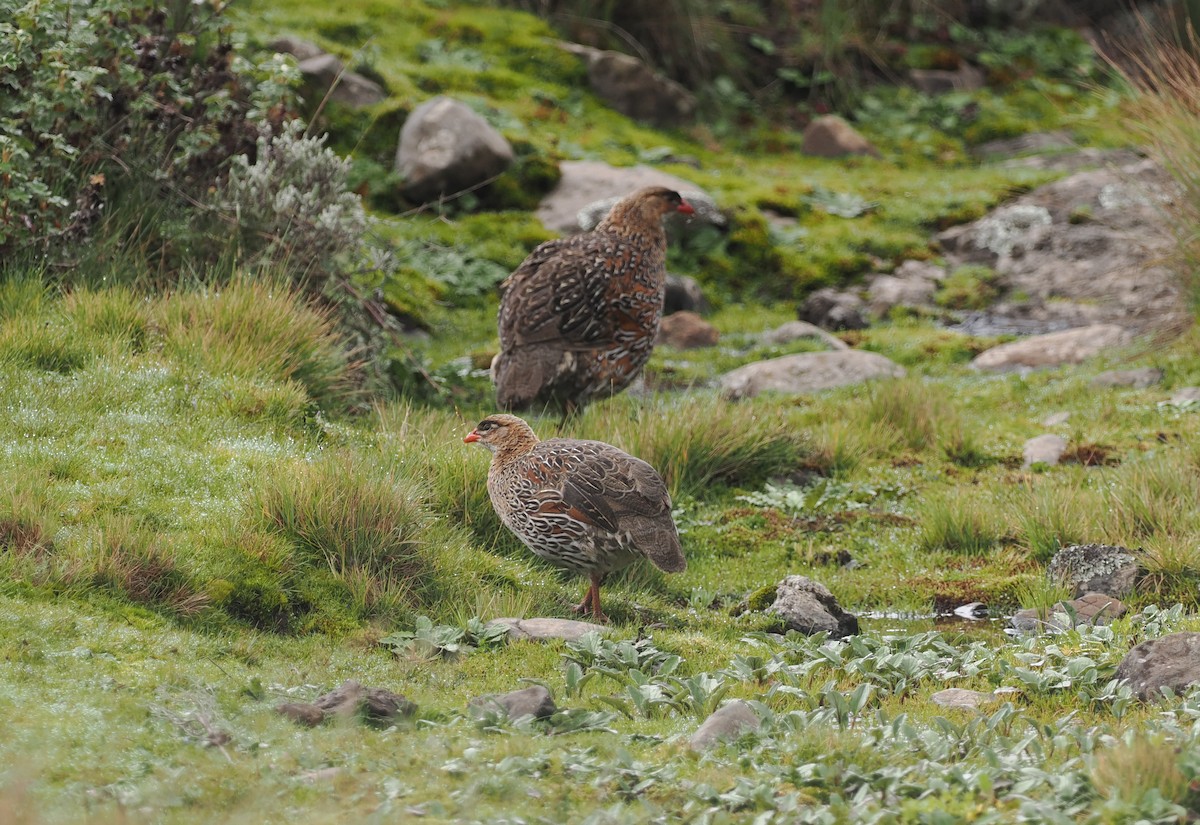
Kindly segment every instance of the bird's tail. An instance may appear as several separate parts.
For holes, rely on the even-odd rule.
[[[491,367],[492,380],[496,388],[496,404],[502,409],[512,411],[526,410],[535,404],[539,395],[551,381],[561,358],[561,352],[550,346],[534,349],[517,349],[499,353],[493,360]]]

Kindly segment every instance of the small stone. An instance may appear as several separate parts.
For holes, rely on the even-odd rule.
[[[368,688],[353,680],[347,680],[336,689],[315,699],[312,704],[329,716],[348,718],[360,716],[371,722],[388,722],[400,716],[410,716],[416,711],[416,705],[403,696],[382,688]]]
[[[1049,609],[1028,608],[1017,612],[1011,619],[1012,626],[1018,631],[1024,633],[1036,633],[1040,632],[1059,633],[1072,628],[1085,625],[1104,625],[1124,614],[1126,607],[1119,600],[1101,593],[1088,593],[1079,598],[1064,602],[1057,603]],[[1067,611],[1068,607],[1075,614],[1073,623]]]
[[[720,335],[717,329],[694,312],[682,311],[664,317],[661,322],[656,344],[669,346],[681,350],[693,349],[714,346],[718,343]]]
[[[1116,673],[1117,679],[1128,683],[1140,701],[1149,701],[1162,698],[1162,688],[1170,688],[1175,694],[1183,694],[1191,685],[1200,684],[1200,632],[1176,632],[1157,639],[1145,641],[1131,649],[1118,666]]]
[[[1040,422],[1041,425],[1047,427],[1055,427],[1064,424],[1070,419],[1071,413],[1068,411],[1060,411],[1049,415]]]
[[[549,691],[543,686],[536,685],[505,694],[483,696],[470,700],[469,709],[476,713],[490,710],[503,713],[509,720],[516,720],[523,717],[531,717],[535,719],[545,719],[554,714],[558,709]]]
[[[1191,402],[1200,401],[1200,387],[1184,387],[1175,391],[1170,400],[1170,404],[1179,405],[1187,404]]]
[[[1094,387],[1128,387],[1138,389],[1143,389],[1156,385],[1161,382],[1164,376],[1164,371],[1158,368],[1146,367],[1147,368],[1124,370],[1112,370],[1100,373],[1091,380],[1090,384]]]
[[[314,727],[322,723],[326,719],[326,714],[322,709],[311,703],[285,703],[276,707],[276,712],[288,718],[292,721],[310,727]]]
[[[842,118],[835,115],[826,115],[814,119],[806,128],[803,134],[801,150],[804,154],[817,157],[834,158],[850,155],[867,155],[879,157],[880,153],[871,143]]]
[[[805,576],[789,575],[777,585],[774,603],[765,612],[780,616],[788,629],[811,635],[825,631],[833,638],[842,638],[859,633],[859,625],[857,617],[845,611],[825,586]]]
[[[1067,442],[1065,438],[1054,434],[1045,434],[1028,440],[1023,447],[1024,462],[1023,466],[1026,470],[1035,464],[1043,464],[1049,466],[1058,465],[1067,447]]]
[[[286,35],[273,40],[268,44],[268,48],[277,53],[291,54],[300,62],[324,54],[323,50],[314,43],[294,36]]]
[[[826,287],[817,290],[807,296],[798,309],[799,320],[806,321],[828,330],[859,329],[865,328],[868,324],[865,315],[867,306],[856,294]]]
[[[575,641],[590,632],[607,633],[610,629],[603,625],[582,621],[553,618],[498,618],[488,622],[488,626],[505,625],[508,629],[509,637],[514,640],[523,640],[546,641],[556,639]]]
[[[668,274],[666,278],[663,312],[665,316],[682,311],[701,312],[708,306],[707,301],[698,282],[693,277]]]
[[[748,702],[741,700],[734,700],[727,703],[710,715],[691,737],[688,743],[691,749],[697,751],[705,750],[723,741],[735,739],[745,733],[759,729],[761,722]]]
[[[850,348],[844,341],[815,325],[806,321],[797,320],[786,322],[776,329],[765,332],[760,336],[760,342],[767,345],[782,345],[807,338],[816,338],[823,342],[833,350],[846,350]]]
[[[972,690],[957,688],[948,688],[932,694],[931,699],[939,707],[970,709],[978,709],[981,705],[995,702],[999,699],[994,693],[984,693]]]

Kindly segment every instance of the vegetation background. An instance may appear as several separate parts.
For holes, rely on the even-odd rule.
[[[995,341],[947,331],[934,318],[899,316],[851,336],[906,366],[909,378],[809,397],[726,403],[703,384],[729,367],[807,346],[764,347],[755,334],[790,319],[804,294],[912,258],[933,258],[929,237],[1057,174],[981,164],[970,150],[989,139],[1060,127],[1083,146],[1140,146],[1167,167],[1190,195],[1173,204],[1181,277],[1196,280],[1198,74],[1186,4],[1143,5],[1127,26],[1102,29],[1108,63],[1078,28],[1119,11],[1112,3],[801,2],[509,3],[432,0],[260,3],[0,0],[0,604],[0,821],[309,822],[423,817],[425,821],[1181,822],[1200,810],[1200,697],[1141,707],[1111,676],[1131,644],[1177,629],[1200,629],[1200,458],[1196,406],[1161,404],[1156,389],[1095,393],[1088,379],[1113,364],[1161,366],[1168,387],[1200,384],[1196,332],[1119,352],[1081,368],[981,378],[965,364]],[[579,586],[533,558],[500,526],[486,499],[486,459],[460,439],[491,408],[485,366],[495,342],[495,286],[547,233],[530,211],[575,157],[683,169],[731,212],[728,232],[700,233],[671,250],[670,268],[704,283],[724,346],[698,354],[656,353],[647,377],[662,392],[599,403],[573,422],[537,421],[539,431],[605,439],[653,463],[669,481],[690,570],[673,578],[634,568],[605,590],[614,635],[566,645],[502,644],[481,623],[497,616],[563,615]],[[431,207],[405,202],[391,168],[397,130],[412,107],[435,93],[455,94],[486,114],[515,145],[518,162],[489,187]],[[996,623],[948,624],[947,610],[977,599],[999,613],[1061,599],[1043,569],[1057,548],[1082,541],[1138,547],[1146,573],[1128,619],[1051,638],[1008,638]],[[610,111],[586,91],[581,66],[549,41],[561,37],[637,52],[699,94],[702,115],[685,130],[651,130]],[[346,722],[304,731],[272,711],[281,700],[317,696],[349,678],[403,692],[419,704],[415,719],[381,730]],[[782,635],[763,607],[786,573],[812,574],[863,620],[863,634],[845,642]],[[363,112],[341,109],[302,87],[293,60],[262,48],[280,32],[306,36],[386,86],[389,99]],[[799,129],[823,111],[846,114],[883,155],[834,163],[799,155]],[[468,698],[524,686],[544,682],[565,709],[546,723],[514,724],[466,713]],[[752,698],[764,729],[700,758],[686,738],[724,698]],[[1052,469],[1020,469],[1019,447],[1046,414],[1067,410],[1073,461]],[[967,62],[985,69],[985,89],[929,98],[898,82],[909,68],[953,68]],[[1011,690],[985,715],[955,715],[927,701],[944,686]],[[952,307],[988,301],[988,273],[961,272],[940,299]],[[795,230],[772,229],[766,211],[797,218]]]

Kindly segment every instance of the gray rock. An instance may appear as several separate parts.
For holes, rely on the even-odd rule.
[[[947,277],[946,268],[929,262],[913,259],[907,259],[898,266],[892,274],[896,277],[907,280],[918,279],[939,283]]]
[[[1054,434],[1045,434],[1030,439],[1023,445],[1023,468],[1027,469],[1034,464],[1042,464],[1053,466],[1058,464],[1067,446],[1067,439]]]
[[[551,618],[498,618],[488,622],[488,626],[503,625],[508,628],[509,637],[514,640],[524,640],[545,641],[559,639],[575,641],[590,631],[605,633],[610,629],[602,625],[574,620]]]
[[[1142,389],[1159,384],[1164,376],[1164,371],[1158,368],[1146,367],[1137,369],[1105,371],[1095,376],[1090,383],[1092,387],[1126,387]]]
[[[1068,132],[1063,129],[1054,131],[1029,133],[1012,138],[1005,138],[988,141],[975,147],[972,152],[977,157],[992,160],[1016,157],[1022,155],[1077,149],[1077,145]]]
[[[933,694],[930,698],[937,705],[941,707],[967,709],[979,709],[982,705],[997,702],[999,697],[992,693],[984,693],[972,690],[957,688],[947,688]]]
[[[880,153],[872,144],[841,117],[834,115],[826,115],[814,119],[806,128],[803,134],[801,150],[804,154],[817,157],[834,158],[850,155],[867,155],[879,157]]]
[[[1162,688],[1167,687],[1177,694],[1183,693],[1191,685],[1200,684],[1200,632],[1177,632],[1152,640],[1145,641],[1130,650],[1118,666],[1115,677],[1128,683],[1138,698],[1143,701],[1151,701],[1161,698]]]
[[[762,723],[748,702],[741,700],[732,700],[711,714],[690,738],[689,745],[692,750],[701,751],[708,749],[724,741],[735,739],[745,733],[758,730]]]
[[[708,303],[698,282],[693,277],[668,274],[666,277],[663,315],[668,315],[682,311],[700,312],[707,309]]]
[[[296,723],[309,727],[314,727],[325,721],[326,715],[322,709],[311,703],[289,703],[281,704],[275,708],[276,712]]]
[[[575,43],[559,42],[562,48],[582,58],[587,68],[589,84],[594,92],[618,111],[632,118],[659,126],[676,126],[691,120],[696,108],[696,97],[679,83],[655,71],[638,58],[615,51],[603,50]]]
[[[827,287],[816,290],[807,297],[798,309],[799,319],[829,330],[859,329],[867,327],[866,307],[862,300],[852,292],[845,292]]]
[[[865,382],[871,379],[904,377],[905,369],[883,356],[872,352],[847,349],[833,352],[798,353],[748,364],[724,374],[717,379],[719,386],[727,398],[738,399],[754,397],[764,392],[777,392],[793,394],[806,393]]]
[[[837,337],[809,322],[797,320],[786,322],[776,329],[765,332],[760,336],[760,342],[769,345],[781,345],[807,338],[817,338],[834,350],[846,350],[850,349],[849,345]]]
[[[1176,390],[1170,399],[1170,403],[1176,405],[1183,405],[1200,400],[1200,387],[1185,387]]]
[[[416,710],[416,705],[405,697],[383,688],[369,688],[353,680],[347,680],[336,689],[317,698],[312,704],[328,716],[344,718],[362,716],[366,721],[377,722],[387,722],[401,716],[411,716]]]
[[[1055,427],[1064,424],[1070,419],[1071,413],[1068,411],[1060,411],[1047,416],[1039,423],[1045,427]]]
[[[1073,545],[1060,549],[1050,561],[1047,570],[1049,578],[1054,582],[1071,588],[1074,599],[1089,591],[1119,598],[1125,597],[1132,592],[1139,572],[1139,564],[1132,551],[1122,547],[1096,544]]]
[[[914,87],[925,94],[935,95],[953,91],[973,91],[982,88],[985,79],[982,71],[975,67],[965,63],[956,70],[910,69],[908,78]]]
[[[1052,367],[1068,364],[1078,364],[1107,350],[1127,344],[1132,340],[1133,335],[1131,331],[1115,324],[1098,324],[1090,326],[1034,336],[994,347],[979,354],[970,364],[977,369],[995,372]]]
[[[299,61],[303,61],[326,53],[320,47],[311,42],[295,36],[286,35],[275,39],[268,44],[268,48],[277,53],[290,54]]]
[[[420,105],[410,114],[401,130],[400,142],[396,157],[396,168],[404,177],[404,195],[412,201],[422,202],[457,193],[478,185],[503,172],[513,161],[513,151],[507,140],[480,116],[463,103],[444,96],[438,96]]]
[[[549,691],[541,685],[534,686],[500,695],[486,695],[470,700],[469,710],[476,712],[496,712],[504,714],[509,720],[516,720],[526,716],[536,719],[545,719],[557,712],[557,707]]]
[[[1018,611],[1010,620],[1013,627],[1018,631],[1024,633],[1060,633],[1075,627],[1086,625],[1104,625],[1124,614],[1126,610],[1124,604],[1117,599],[1101,593],[1087,593],[1080,597],[1066,602],[1059,602],[1048,609],[1029,608]],[[1075,614],[1073,620],[1068,612],[1068,608]]]
[[[910,279],[887,275],[877,275],[871,281],[868,290],[868,302],[871,313],[880,318],[885,317],[895,307],[927,308],[932,306],[937,287],[935,282],[924,279]]]
[[[560,164],[561,177],[555,188],[541,200],[535,214],[547,229],[563,233],[577,232],[582,229],[578,221],[579,212],[591,204],[609,199],[617,199],[645,186],[665,186],[680,192],[700,192],[699,188],[693,183],[649,166],[616,167],[599,161],[565,161]]]
[[[347,70],[341,60],[331,54],[320,54],[300,61],[298,67],[301,73],[319,87],[322,92],[332,88],[329,94],[330,99],[338,103],[355,108],[364,108],[380,102],[387,98],[387,91],[377,83],[355,72]]]
[[[662,319],[656,341],[656,345],[664,345],[682,350],[714,346],[718,343],[720,335],[717,329],[694,312],[682,311],[667,316]]]
[[[820,632],[828,632],[832,638],[841,638],[856,634],[860,631],[857,617],[844,611],[830,591],[823,585],[805,576],[789,575],[777,585],[775,601],[765,612],[780,616],[788,629],[811,635]]]

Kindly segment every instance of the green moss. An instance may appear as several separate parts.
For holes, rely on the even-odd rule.
[[[981,309],[992,304],[999,295],[998,274],[989,267],[978,265],[969,265],[957,268],[943,281],[935,298],[935,304],[951,309]]]
[[[751,592],[746,599],[746,610],[753,612],[762,612],[773,605],[777,594],[777,586],[773,584],[763,586]]]

